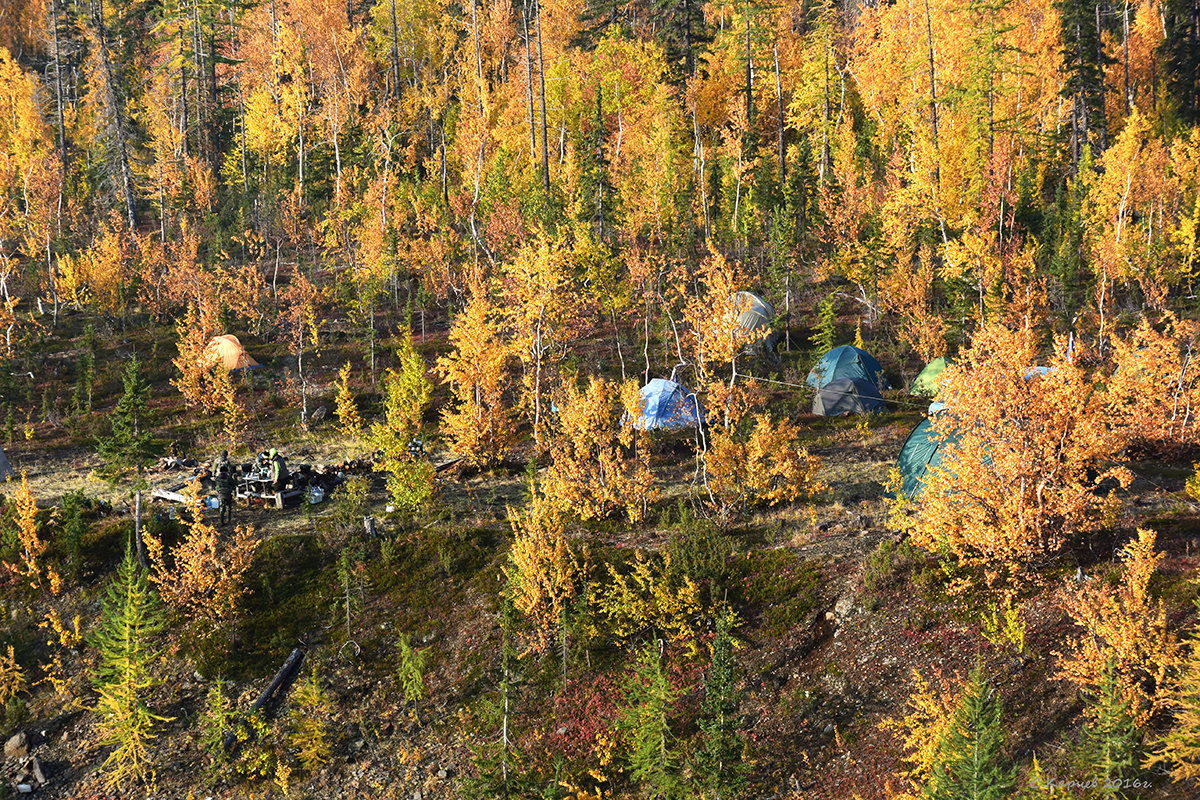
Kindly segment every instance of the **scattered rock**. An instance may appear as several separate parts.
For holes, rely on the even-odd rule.
[[[26,784],[32,786],[35,781],[38,786],[42,786],[46,785],[47,781],[42,772],[37,758],[33,756],[28,756],[22,758],[19,762],[15,775],[15,780],[20,784]]]
[[[413,800],[423,800],[423,795],[422,791],[418,789],[414,791],[413,796]]]
[[[834,612],[838,619],[845,619],[850,613],[854,605],[854,598],[848,595],[839,599],[835,605]]]
[[[20,758],[25,756],[28,752],[26,736],[25,732],[19,732],[7,740],[4,746],[4,754],[6,758]]]
[[[448,774],[448,770],[445,768],[439,768],[437,772],[438,779],[443,779],[447,778]]]

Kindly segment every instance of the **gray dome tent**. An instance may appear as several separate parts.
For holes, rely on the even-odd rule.
[[[827,382],[814,396],[812,408],[814,414],[821,416],[836,416],[867,413],[885,410],[885,404],[876,386],[867,380],[854,378],[840,378]]]
[[[748,291],[737,291],[730,297],[735,308],[739,309],[736,321],[739,327],[748,332],[754,333],[761,332],[763,337],[760,343],[769,350],[774,348],[779,339],[779,333],[771,330],[771,322],[775,315],[775,309],[770,303],[758,295]]]

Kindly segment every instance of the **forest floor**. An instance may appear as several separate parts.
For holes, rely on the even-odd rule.
[[[1024,765],[1035,753],[1047,774],[1061,781],[1074,776],[1067,745],[1078,735],[1080,704],[1075,688],[1055,678],[1055,652],[1064,649],[1071,627],[1059,600],[1079,568],[1089,575],[1111,576],[1115,551],[1138,526],[1155,528],[1164,557],[1155,586],[1177,631],[1191,626],[1200,558],[1200,510],[1182,492],[1191,465],[1182,461],[1138,461],[1115,537],[1094,540],[1046,570],[1042,584],[1020,600],[1026,627],[1024,652],[992,644],[980,634],[984,609],[972,597],[948,594],[941,565],[889,531],[882,484],[920,410],[910,409],[861,420],[813,418],[790,400],[810,451],[824,459],[820,479],[830,486],[812,503],[757,512],[725,532],[718,566],[742,624],[736,629],[750,796],[768,798],[881,799],[904,765],[901,736],[885,723],[905,715],[918,675],[936,685],[983,659],[1005,704],[1009,750]],[[373,478],[366,511],[379,517],[381,538],[366,543],[350,592],[338,572],[334,501],[310,508],[238,510],[237,522],[252,527],[261,542],[247,580],[251,592],[240,613],[214,638],[199,643],[185,628],[169,632],[150,707],[165,719],[155,742],[158,798],[283,797],[277,775],[259,775],[245,757],[236,768],[213,767],[196,724],[218,676],[238,709],[246,709],[295,646],[305,647],[333,703],[331,759],[308,774],[293,762],[287,797],[340,798],[451,798],[461,796],[477,760],[474,749],[497,736],[486,711],[497,695],[501,665],[498,599],[509,539],[506,508],[524,503],[528,478],[517,462],[486,474],[443,472],[431,510],[416,520],[388,515],[382,478]],[[62,595],[9,593],[4,606],[8,637],[33,684],[22,707],[6,712],[4,736],[23,730],[49,782],[37,795],[49,798],[134,797],[106,791],[96,771],[108,751],[97,742],[92,648],[54,649],[39,624],[51,608],[90,629],[98,617],[102,593],[130,534],[129,492],[94,478],[100,462],[86,432],[52,421],[34,424],[5,448],[16,470],[25,473],[43,509],[75,490],[114,503],[90,512],[82,562]],[[592,650],[578,641],[559,656],[522,658],[523,679],[514,686],[512,727],[517,745],[533,755],[569,752],[588,715],[565,713],[587,685],[620,677],[624,655]],[[628,563],[633,552],[669,549],[685,519],[693,462],[684,445],[667,442],[653,461],[666,497],[646,525],[587,524],[572,533],[599,565]],[[293,463],[331,461],[362,455],[326,420],[309,430],[259,419],[264,432],[238,455],[277,445]],[[168,387],[169,359],[152,377],[163,438],[183,442],[182,454],[206,461],[223,447],[213,428],[195,424]],[[396,677],[398,638],[407,633],[429,656],[424,699],[407,703]],[[581,798],[606,787],[617,767],[596,763],[586,791],[562,780],[558,796]],[[289,699],[273,710],[267,722],[277,742],[295,721]],[[1186,791],[1159,776],[1144,797],[1186,798]],[[94,430],[117,397],[112,374],[89,426]],[[62,658],[64,683],[37,682],[55,652]],[[178,479],[180,472],[149,472],[151,487]],[[146,520],[164,515],[165,504],[147,503]],[[44,390],[65,395],[71,376],[63,369],[63,385]],[[318,402],[330,403],[328,387],[318,387]],[[294,412],[275,405],[281,419],[294,420]]]

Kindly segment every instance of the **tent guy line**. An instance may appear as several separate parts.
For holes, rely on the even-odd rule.
[[[795,388],[807,391],[812,391],[811,387],[804,384],[799,384],[761,377],[749,376],[749,379],[769,383]],[[894,405],[900,405],[915,408],[928,408],[928,403],[917,402],[904,400],[895,400],[885,399],[885,402]]]

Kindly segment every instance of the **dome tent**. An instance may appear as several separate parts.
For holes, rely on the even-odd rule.
[[[227,334],[215,337],[210,341],[209,346],[215,353],[217,357],[227,370],[232,371],[261,368],[262,366],[247,353],[236,336]]]
[[[771,330],[771,322],[775,315],[775,309],[770,303],[758,295],[748,291],[737,291],[731,297],[731,301],[735,309],[738,309],[737,323],[739,327],[750,333],[759,332],[762,338],[759,343],[769,350],[773,350],[780,338],[779,333]]]
[[[806,378],[806,384],[815,389],[823,388],[831,381],[844,378],[855,380],[863,380],[871,384],[880,391],[887,388],[887,381],[882,368],[872,355],[852,345],[844,345],[831,350],[823,356]]]
[[[704,411],[696,395],[674,381],[654,378],[640,390],[639,413],[633,421],[634,427],[640,430],[657,430],[676,431],[696,427],[704,423]]]
[[[884,410],[886,406],[876,386],[865,379],[840,378],[827,382],[814,396],[812,407],[813,413],[822,416],[837,416],[849,414],[858,414]]]
[[[910,391],[910,395],[931,397],[936,396],[939,387],[942,373],[951,361],[944,357],[937,357],[926,365],[913,381]]]
[[[952,432],[942,431],[940,436],[936,436],[932,428],[932,421],[935,417],[931,416],[924,419],[913,428],[903,445],[897,460],[897,467],[901,476],[901,493],[908,499],[915,499],[922,489],[925,475],[931,467],[936,468],[942,461],[942,448],[947,444],[957,443],[959,437]]]

